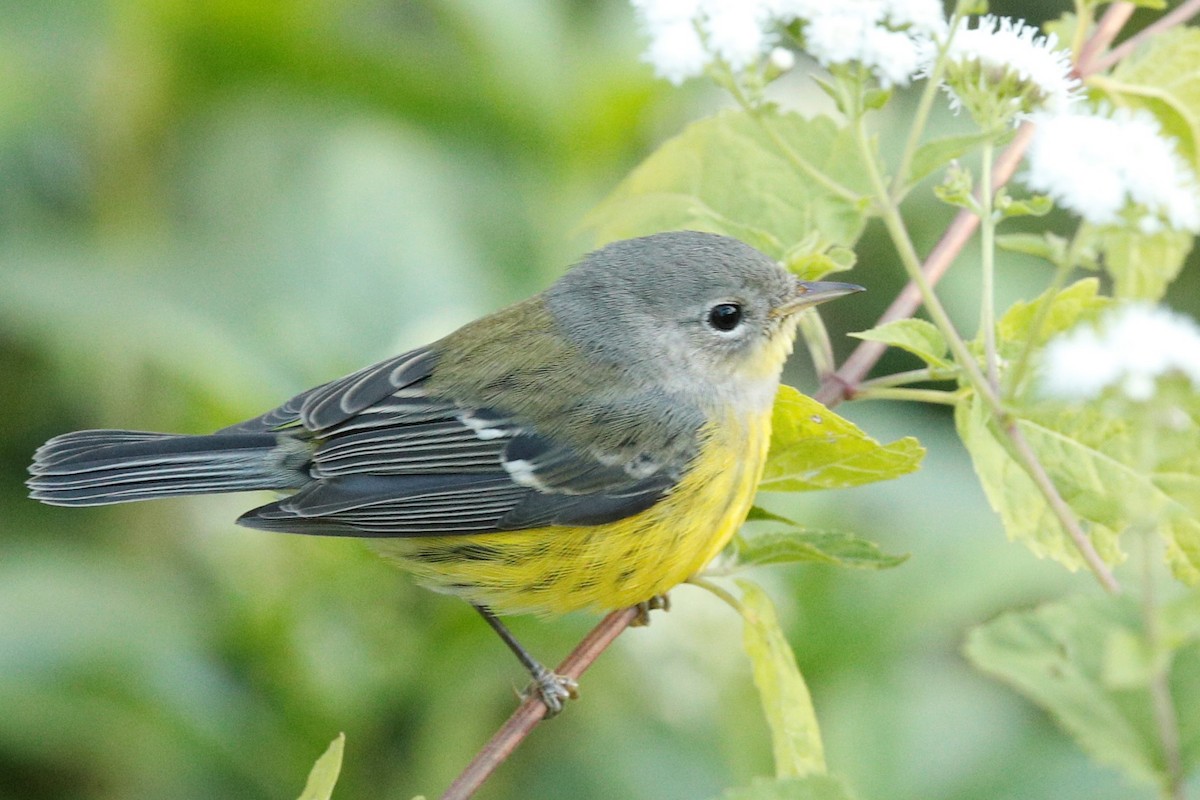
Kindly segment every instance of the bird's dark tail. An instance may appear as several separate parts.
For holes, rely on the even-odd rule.
[[[51,505],[74,506],[102,505],[174,496],[254,490],[298,488],[311,480],[307,475],[308,449],[306,443],[288,435],[271,432],[184,435],[118,430],[86,430],[54,437],[36,451],[27,484],[31,497]]]

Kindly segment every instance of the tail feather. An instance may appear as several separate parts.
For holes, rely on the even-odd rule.
[[[235,433],[194,436],[118,430],[91,430],[71,433],[53,438],[36,451],[27,484],[33,498],[52,505],[81,506],[100,505],[174,496],[255,490],[299,488],[310,480],[304,467],[308,457],[304,443],[272,433]]]

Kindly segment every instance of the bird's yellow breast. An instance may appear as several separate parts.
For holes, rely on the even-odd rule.
[[[698,572],[723,548],[742,523],[752,503],[763,467],[770,438],[770,408],[765,412],[710,424],[702,431],[700,451],[679,483],[649,510],[603,526],[553,527],[498,533],[412,539],[375,540],[374,545],[432,589],[457,595],[501,614],[526,613],[556,614],[586,608],[606,610],[633,605],[665,592]]]

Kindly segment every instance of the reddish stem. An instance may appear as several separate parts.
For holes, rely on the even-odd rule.
[[[516,710],[442,795],[442,800],[464,800],[471,797],[493,772],[514,750],[542,719],[547,708],[536,694],[531,694]],[[639,613],[637,608],[628,608],[610,613],[591,631],[559,666],[557,674],[577,680],[630,623]]]

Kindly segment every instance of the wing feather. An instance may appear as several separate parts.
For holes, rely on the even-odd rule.
[[[422,347],[298,395],[270,412],[225,430],[241,432],[290,431],[313,442],[309,473],[315,480],[293,495],[248,512],[237,522],[255,528],[338,535],[400,537],[477,533],[559,525],[595,525],[618,520],[649,508],[677,483],[693,452],[698,426],[687,427],[680,435],[683,446],[658,450],[655,457],[631,444],[610,450],[573,446],[538,430],[537,424],[483,403],[431,393],[427,380],[438,359],[431,349]],[[606,398],[604,411],[619,415],[621,399]],[[643,396],[631,413],[640,415],[646,403]]]

